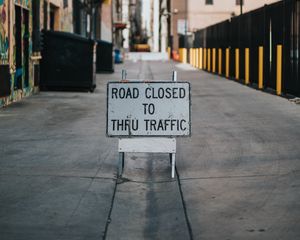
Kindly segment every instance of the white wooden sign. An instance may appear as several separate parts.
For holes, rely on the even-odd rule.
[[[148,136],[163,137],[190,136],[191,132],[190,101],[190,84],[187,82],[174,82],[159,81],[155,82],[109,82],[107,86],[107,136],[112,137],[143,137]]]

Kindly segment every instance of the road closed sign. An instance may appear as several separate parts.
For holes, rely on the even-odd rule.
[[[107,136],[114,137],[149,136],[163,137],[182,136],[190,136],[191,132],[191,119],[190,84],[187,82],[162,82],[110,82],[107,86]]]

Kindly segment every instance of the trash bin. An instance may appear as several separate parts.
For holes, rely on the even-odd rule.
[[[115,49],[114,52],[114,63],[116,64],[123,63],[123,57],[122,53],[120,49]]]
[[[96,72],[99,73],[106,72],[110,73],[114,72],[114,68],[113,61],[114,63],[113,54],[113,44],[105,41],[98,40],[97,43],[97,47],[96,66]]]
[[[96,86],[95,81],[95,69],[93,61],[94,55],[94,47],[95,43],[94,41],[75,34],[55,31],[43,31],[43,45],[41,65],[41,73],[40,86],[41,90],[76,90],[93,91]]]

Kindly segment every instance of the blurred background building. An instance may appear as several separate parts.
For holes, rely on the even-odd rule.
[[[248,12],[254,9],[261,7],[266,4],[269,4],[273,2],[277,2],[279,0],[199,0],[171,0],[171,32],[172,50],[178,50],[179,46],[179,35],[189,35],[195,31],[225,20],[242,13]]]
[[[285,21],[281,29],[291,28],[291,45],[294,49],[288,52],[292,54],[293,64],[299,65],[299,11],[300,5],[299,0],[285,0],[281,1],[275,0],[1,0],[0,6],[0,106],[6,105],[39,90],[40,84],[40,66],[43,58],[42,53],[45,47],[44,43],[43,32],[48,31],[56,33],[63,32],[69,34],[70,41],[80,38],[97,43],[96,56],[97,62],[96,66],[99,71],[113,71],[113,62],[120,63],[124,60],[124,54],[131,51],[140,52],[153,52],[166,54],[167,50],[174,60],[179,60],[179,48],[193,48],[194,44],[195,33],[212,25],[227,20],[231,22],[235,17],[274,2],[280,2],[280,4],[294,6],[286,14],[291,14],[291,19]],[[273,35],[279,29],[278,24],[273,27]],[[272,28],[269,33],[264,33],[264,36],[270,35]],[[57,57],[64,54],[57,52]],[[188,51],[184,59],[188,59]],[[52,48],[48,43],[47,48]]]

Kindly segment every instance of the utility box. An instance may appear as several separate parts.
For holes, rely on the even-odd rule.
[[[75,34],[62,32],[50,31],[43,31],[43,44],[41,66],[41,73],[40,86],[41,90],[76,90],[93,91],[96,86],[95,82],[96,78],[94,59],[95,50],[94,49],[95,43],[94,41]]]

